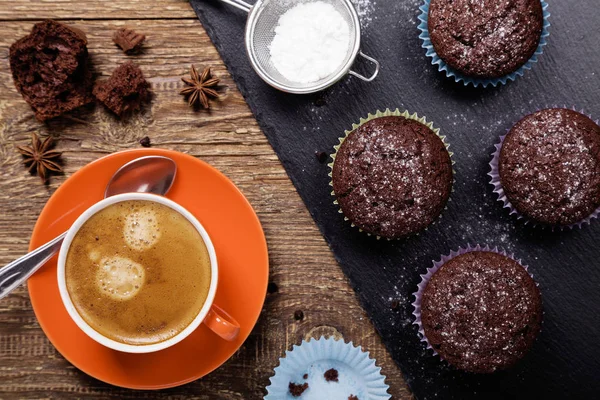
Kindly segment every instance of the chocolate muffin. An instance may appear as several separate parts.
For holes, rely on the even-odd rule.
[[[92,76],[88,63],[88,56],[86,35],[82,31],[55,21],[49,20],[35,24],[30,34],[20,39],[10,47],[10,65],[15,85],[17,89],[32,108],[38,120],[44,121],[57,116],[93,101],[92,90]]]
[[[532,57],[539,44],[543,27],[543,12],[540,0],[431,0],[428,17],[428,29],[431,41],[436,52],[443,61],[466,76],[484,79],[498,78],[516,71]]]
[[[488,373],[509,368],[522,358],[531,347],[540,330],[542,317],[542,306],[540,293],[534,281],[521,265],[507,256],[487,251],[473,251],[455,257],[443,264],[431,277],[423,292],[421,306],[421,316],[425,337],[436,352],[444,359],[454,366],[462,370],[477,373]]]
[[[128,62],[116,68],[109,79],[96,84],[93,91],[94,96],[115,114],[120,116],[127,112],[139,110],[144,102],[150,101],[151,95],[149,90],[150,84],[146,81],[140,68],[131,62]]]
[[[365,123],[349,134],[338,149],[333,166],[332,181],[334,192],[340,207],[345,216],[358,227],[368,233],[390,239],[401,238],[423,230],[438,218],[447,203],[451,192],[453,180],[452,163],[444,142],[427,126],[415,120],[399,116],[386,116],[373,119]]]
[[[527,116],[520,121],[513,127],[505,138],[501,149],[498,166],[501,184],[508,199],[514,208],[525,217],[543,224],[565,226],[579,222],[590,216],[600,205],[600,127],[585,115],[566,109],[545,109]]]

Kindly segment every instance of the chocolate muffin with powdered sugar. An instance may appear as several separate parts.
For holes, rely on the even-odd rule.
[[[600,208],[600,127],[587,116],[569,109],[545,109],[525,117],[513,127],[503,141],[498,163],[500,182],[505,194],[513,207],[525,217],[541,224],[557,226],[568,226],[583,220]]]
[[[450,196],[453,180],[453,174],[450,156],[442,139],[427,126],[416,120],[399,116],[384,116],[367,121],[348,135],[341,145],[336,154],[332,170],[332,183],[338,203],[344,215],[354,224],[365,232],[388,239],[402,238],[422,231],[439,217]]]
[[[471,251],[452,258],[445,263],[432,275],[423,291],[421,306],[421,319],[425,337],[434,350],[445,360],[457,368],[465,371],[477,373],[488,373],[509,368],[518,362],[530,349],[541,328],[542,314],[541,296],[535,283],[524,267],[510,257],[492,251]]]
[[[499,78],[515,72],[533,56],[540,42],[543,26],[543,12],[540,0],[431,0],[428,15],[428,30],[431,41],[436,52],[443,61],[456,70],[469,77],[485,79]]]

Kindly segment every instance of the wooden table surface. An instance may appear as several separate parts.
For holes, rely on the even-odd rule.
[[[68,1],[0,0],[0,265],[4,265],[25,253],[37,216],[56,188],[83,165],[112,152],[139,147],[138,139],[149,135],[154,146],[188,153],[211,164],[228,176],[243,192],[257,212],[266,234],[270,255],[270,279],[279,290],[268,294],[258,323],[243,347],[220,368],[208,376],[181,387],[155,392],[132,391],[107,385],[86,375],[69,364],[51,345],[37,323],[25,287],[21,287],[0,302],[0,399],[21,398],[137,398],[260,399],[280,356],[304,338],[333,334],[363,346],[378,361],[394,399],[411,398],[400,372],[391,359],[289,179],[187,1],[181,0],[90,0]],[[139,65],[150,82],[155,95],[151,107],[125,120],[117,120],[100,106],[83,108],[45,124],[39,123],[14,87],[8,61],[8,49],[12,43],[29,32],[34,23],[47,18],[56,19],[76,26],[86,32],[93,66],[98,77],[107,77],[118,64],[130,59]],[[41,185],[39,178],[28,173],[15,146],[28,143],[32,132],[55,136],[65,164],[65,175],[52,177],[49,185]],[[225,86],[224,94],[210,111],[191,109],[177,91],[183,86],[180,77],[187,75],[191,63],[199,67],[210,66]],[[138,56],[126,56],[110,41],[113,30],[125,25],[147,35],[144,51]],[[293,319],[296,309],[305,312],[303,321]]]

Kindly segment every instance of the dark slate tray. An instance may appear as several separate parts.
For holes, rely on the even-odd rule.
[[[215,0],[192,0],[193,7],[224,60],[253,112],[347,276],[387,347],[418,399],[441,398],[570,398],[591,399],[600,397],[600,246],[600,220],[580,230],[553,232],[530,228],[510,217],[493,195],[487,174],[493,146],[501,135],[525,114],[552,105],[575,105],[600,118],[600,11],[597,0],[557,1],[550,4],[551,20],[549,43],[539,63],[523,77],[502,87],[483,89],[467,88],[448,79],[431,66],[418,38],[417,21],[419,0],[378,0],[371,12],[364,12],[362,49],[383,63],[378,79],[370,84],[348,77],[322,94],[302,96],[281,93],[265,85],[250,68],[243,44],[245,13]],[[421,273],[443,254],[468,243],[496,245],[514,253],[529,266],[542,291],[545,313],[542,334],[527,358],[512,370],[487,376],[477,376],[455,371],[424,348],[412,323],[412,297]],[[388,107],[415,111],[433,121],[449,139],[456,163],[455,191],[441,221],[420,236],[397,242],[378,241],[349,226],[332,203],[327,166],[316,161],[315,151],[330,151],[344,131],[368,113]],[[401,302],[398,310],[392,310],[390,304],[395,298]]]

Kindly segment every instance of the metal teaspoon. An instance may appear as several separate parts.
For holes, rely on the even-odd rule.
[[[125,164],[115,172],[107,185],[104,196],[106,198],[120,193],[142,192],[163,195],[169,191],[174,181],[177,168],[176,163],[170,158],[159,156],[145,156],[133,160]],[[58,252],[66,234],[66,232],[51,241],[10,263],[0,270],[0,300],[29,278],[32,274],[40,268],[53,256]]]

